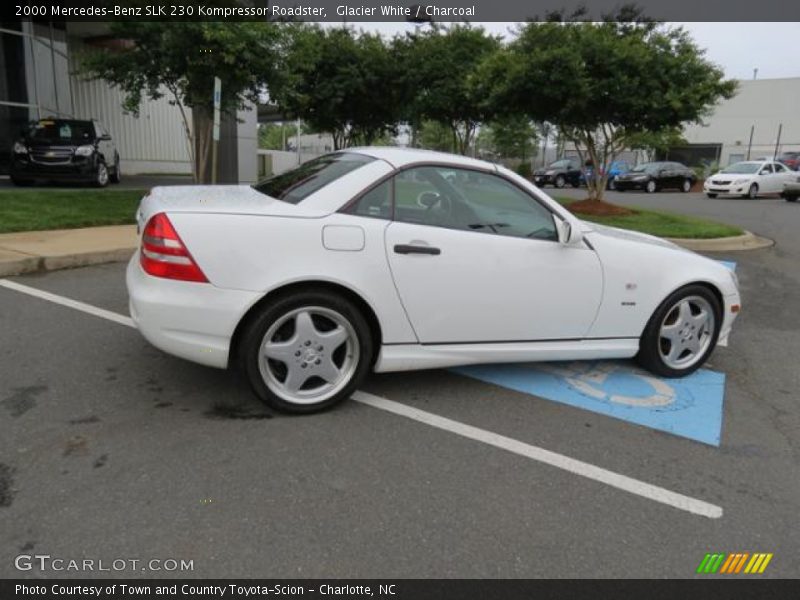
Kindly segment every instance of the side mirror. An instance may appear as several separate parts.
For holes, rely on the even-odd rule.
[[[556,218],[556,225],[559,243],[566,246],[570,246],[578,244],[582,241],[582,232],[576,228],[575,229],[569,221]]]

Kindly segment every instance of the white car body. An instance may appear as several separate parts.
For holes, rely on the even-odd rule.
[[[655,308],[676,289],[695,282],[712,287],[723,310],[719,341],[724,346],[741,301],[735,278],[725,266],[655,237],[590,224],[580,220],[525,179],[500,166],[468,158],[401,148],[348,149],[375,159],[326,186],[295,205],[266,196],[249,186],[192,186],[156,187],[143,199],[137,216],[141,228],[156,214],[165,212],[209,283],[196,283],[159,278],[144,272],[137,252],[126,269],[131,315],[144,337],[163,351],[207,366],[227,368],[237,328],[249,311],[281,289],[304,282],[322,283],[358,298],[372,312],[380,332],[374,371],[385,372],[482,363],[634,357],[638,353],[640,337]],[[428,226],[339,212],[350,200],[381,179],[407,167],[423,163],[496,174],[528,194],[551,212],[560,232],[569,224],[573,235],[560,241],[530,239]],[[393,253],[393,246],[410,243],[442,249],[439,255]]]
[[[790,170],[785,164],[772,160],[756,160],[739,162],[709,177],[704,183],[704,193],[709,194],[747,196],[752,185],[757,185],[757,195],[781,193],[785,183],[797,181],[797,173]]]

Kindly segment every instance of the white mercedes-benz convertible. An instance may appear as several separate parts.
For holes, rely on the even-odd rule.
[[[741,304],[735,274],[720,263],[682,249],[658,238],[583,222],[522,177],[501,166],[460,156],[399,148],[357,148],[328,154],[252,186],[179,186],[154,188],[142,201],[137,215],[142,241],[126,272],[131,316],[146,339],[165,352],[212,367],[241,367],[258,396],[277,410],[312,413],[347,399],[368,371],[386,372],[482,363],[636,357],[640,365],[661,376],[683,376],[702,366],[717,344],[724,345]]]

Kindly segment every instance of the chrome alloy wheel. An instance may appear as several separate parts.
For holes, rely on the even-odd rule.
[[[659,352],[664,364],[673,369],[685,369],[697,363],[704,355],[712,341],[715,333],[716,319],[713,309],[707,300],[696,295],[681,298],[667,313],[661,325],[659,332]]]
[[[109,178],[108,170],[105,164],[101,162],[98,164],[96,176],[96,183],[100,186],[105,186],[108,184]]]
[[[292,310],[275,320],[265,334],[260,345],[259,360],[260,374],[270,391],[287,402],[299,404],[312,404],[322,402],[332,397],[348,384],[357,369],[360,351],[358,338],[353,327],[346,318],[334,310],[318,306],[306,306]]]

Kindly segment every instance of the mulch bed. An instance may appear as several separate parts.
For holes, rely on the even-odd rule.
[[[601,201],[590,199],[583,200],[569,203],[567,207],[570,212],[581,214],[600,216],[620,216],[637,214],[637,211],[620,206]]]

